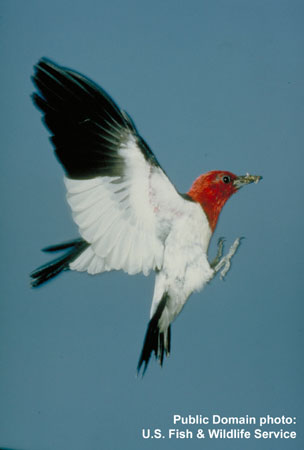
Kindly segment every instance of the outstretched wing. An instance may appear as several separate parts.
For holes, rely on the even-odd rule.
[[[133,122],[126,112],[121,110],[104,90],[85,77],[73,71],[61,67],[46,59],[42,59],[35,67],[34,82],[39,92],[33,96],[34,102],[43,113],[45,123],[51,132],[56,155],[65,170],[66,175],[65,180],[68,201],[72,209],[73,217],[79,228],[81,235],[90,245],[84,253],[70,265],[72,269],[97,273],[107,270],[122,269],[131,275],[142,271],[147,275],[151,269],[161,268],[163,258],[164,242],[169,230],[173,216],[185,210],[188,202],[178,193],[161,168],[152,152],[138,133]]]

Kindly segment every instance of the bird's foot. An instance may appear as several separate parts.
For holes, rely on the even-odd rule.
[[[236,239],[230,248],[228,254],[223,257],[222,258],[223,251],[224,239],[220,238],[218,242],[218,251],[217,255],[215,259],[212,263],[211,266],[214,270],[214,272],[215,276],[221,269],[220,278],[222,280],[223,280],[230,269],[231,265],[231,260],[234,255],[239,247],[241,242],[241,237]]]
[[[220,237],[218,240],[217,245],[218,247],[216,256],[210,264],[211,267],[213,268],[217,267],[216,266],[220,261],[223,255],[224,243],[225,240],[224,237]]]

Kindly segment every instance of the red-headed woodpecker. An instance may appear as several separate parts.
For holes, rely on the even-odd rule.
[[[148,327],[138,366],[145,373],[152,351],[162,366],[164,355],[170,353],[170,326],[182,309],[192,292],[201,290],[221,268],[223,277],[229,269],[231,259],[239,244],[238,238],[226,256],[222,257],[222,240],[220,244],[217,257],[213,263],[209,263],[207,257],[208,246],[222,208],[227,200],[243,185],[259,181],[261,177],[249,175],[237,176],[227,171],[212,171],[198,177],[187,194],[180,194],[170,181],[147,144],[139,134],[130,116],[118,107],[105,91],[83,75],[43,58],[36,66],[33,80],[39,92],[33,95],[34,104],[42,111],[45,124],[52,134],[51,138],[57,158],[64,168],[68,202],[72,210],[73,218],[79,228],[81,238],[44,249],[49,252],[66,250],[64,255],[32,272],[32,284],[35,288],[65,270],[83,271],[92,274],[113,270],[122,270],[130,274],[142,272],[147,276],[153,269],[156,274],[155,286]]]

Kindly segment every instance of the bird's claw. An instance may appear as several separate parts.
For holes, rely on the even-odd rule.
[[[211,267],[214,268],[215,268],[220,261],[223,255],[223,252],[225,239],[224,237],[220,237],[218,240],[217,244],[218,248],[216,256],[210,264]]]
[[[220,238],[218,242],[218,252],[216,257],[214,261],[219,258],[219,261],[213,266],[215,274],[217,274],[221,269],[220,278],[222,280],[223,280],[228,272],[231,266],[231,260],[240,245],[241,240],[242,238],[241,237],[236,239],[230,248],[228,254],[223,257],[222,257],[224,239]]]

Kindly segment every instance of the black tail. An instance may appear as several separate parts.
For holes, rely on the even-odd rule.
[[[164,293],[162,298],[158,306],[156,311],[150,321],[148,325],[143,347],[137,368],[137,371],[139,374],[142,364],[144,364],[143,373],[142,375],[144,375],[148,365],[152,352],[154,351],[156,359],[158,359],[162,367],[164,357],[164,353],[169,357],[171,342],[171,329],[170,325],[165,332],[160,332],[158,325],[159,320],[163,312],[169,297],[167,293]]]
[[[56,276],[64,270],[69,270],[69,264],[77,258],[90,244],[80,238],[75,240],[52,246],[43,249],[43,251],[48,252],[55,252],[69,249],[64,255],[41,266],[32,272],[30,275],[32,279],[32,287],[37,287],[42,284],[46,282]]]

